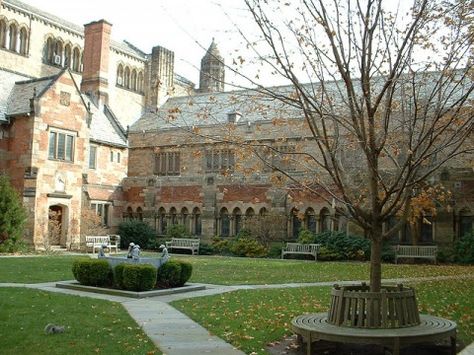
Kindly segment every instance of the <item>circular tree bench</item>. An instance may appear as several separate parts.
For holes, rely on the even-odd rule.
[[[292,327],[294,332],[301,337],[307,345],[307,354],[310,355],[312,342],[319,340],[324,340],[332,342],[337,342],[359,344],[372,344],[381,345],[392,349],[392,354],[398,355],[401,348],[412,344],[426,342],[433,342],[445,339],[449,337],[451,342],[451,354],[456,355],[456,323],[449,320],[438,317],[426,315],[420,315],[420,324],[413,326],[400,328],[380,329],[355,328],[351,327],[339,326],[328,323],[328,317],[327,313],[319,313],[315,314],[300,315],[292,320]]]

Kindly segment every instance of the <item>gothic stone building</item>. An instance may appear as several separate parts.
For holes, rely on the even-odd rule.
[[[311,141],[306,139],[304,122],[277,105],[246,91],[224,92],[224,61],[213,41],[202,60],[199,87],[174,72],[174,53],[158,45],[147,54],[127,42],[117,42],[112,39],[112,25],[102,20],[81,27],[16,0],[3,0],[0,5],[0,172],[9,175],[29,213],[26,237],[37,249],[53,245],[76,248],[80,240],[80,220],[83,210],[93,208],[112,233],[123,218],[141,218],[154,227],[158,234],[164,234],[168,224],[184,224],[190,234],[203,237],[236,235],[246,216],[270,214],[286,216],[280,231],[288,239],[293,238],[302,226],[316,232],[331,230],[350,230],[351,223],[338,216],[336,206],[281,182],[265,164],[248,156],[246,152],[224,143],[229,132],[245,141],[262,142],[283,154],[311,148]],[[471,162],[447,167],[434,179],[442,181],[454,194],[451,212],[440,211],[429,225],[422,224],[419,231],[421,242],[444,244],[473,228],[474,176]],[[271,158],[273,164],[280,164],[293,174],[304,174],[291,162],[275,153]],[[52,239],[48,235],[48,223],[53,211],[60,219],[60,235]],[[403,230],[395,239],[410,243],[411,234]],[[270,117],[280,117],[288,124],[276,126]]]

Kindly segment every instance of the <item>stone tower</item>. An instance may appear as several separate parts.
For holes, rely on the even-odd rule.
[[[225,70],[224,59],[220,54],[214,39],[213,39],[211,44],[201,61],[200,77],[199,92],[220,92],[224,91]]]

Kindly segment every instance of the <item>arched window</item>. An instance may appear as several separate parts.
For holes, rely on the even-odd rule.
[[[235,234],[236,235],[240,232],[242,225],[242,214],[240,209],[239,208],[235,208],[233,211],[234,226]]]
[[[20,54],[25,55],[27,54],[28,48],[28,33],[26,28],[22,27],[20,31],[20,46],[19,48]]]
[[[316,229],[317,225],[316,220],[316,216],[314,211],[312,208],[308,208],[305,213],[305,223],[306,229],[314,233],[316,233]]]
[[[171,224],[173,225],[178,224],[178,221],[176,208],[172,207],[170,210],[170,216]]]
[[[201,235],[202,231],[201,216],[200,209],[196,207],[197,208],[194,208],[192,213],[193,215],[193,231],[194,235]]]
[[[419,224],[420,242],[423,243],[432,243],[433,241],[433,220],[432,216],[427,215],[425,216],[420,217]]]
[[[64,66],[67,67],[71,68],[72,66],[72,48],[70,44],[66,44],[65,46],[64,53]]]
[[[122,64],[119,64],[117,68],[117,76],[116,83],[118,86],[122,86],[124,82],[124,73]]]
[[[48,37],[45,43],[44,48],[44,53],[43,58],[44,62],[49,64],[53,64],[54,54],[54,47],[55,47],[53,38],[52,37]]]
[[[143,92],[143,74],[141,71],[138,73],[137,84],[137,91],[141,93]]]
[[[296,209],[292,209],[291,213],[292,223],[292,235],[295,240],[298,236],[299,232],[301,228],[301,221],[298,215],[298,210]]]
[[[131,79],[130,88],[135,91],[137,91],[137,73],[135,69],[133,69],[131,75]]]
[[[129,67],[125,67],[124,73],[124,77],[123,86],[129,89],[130,87],[130,71]]]
[[[254,217],[255,213],[253,207],[252,209],[251,207],[246,210],[245,215],[246,219],[250,219],[250,218]]]
[[[17,28],[16,24],[12,23],[9,27],[9,44],[8,48],[13,51],[16,51],[17,41]]]
[[[181,222],[184,226],[187,232],[188,230],[188,219],[189,213],[187,208],[185,207],[184,206],[181,210],[181,214],[180,219],[181,217]]]
[[[220,235],[223,237],[228,237],[230,234],[230,220],[228,212],[226,208],[222,208],[220,212]]]
[[[73,49],[72,60],[72,70],[78,72],[80,71],[80,57],[81,59],[80,49],[76,47]]]
[[[132,207],[128,206],[130,207],[127,207],[126,218],[130,220],[134,219],[133,218],[133,211]]]
[[[328,209],[327,208],[323,208],[320,212],[320,232],[323,232],[330,231],[331,228],[330,223],[330,213]]]
[[[463,237],[463,236],[474,232],[474,219],[473,214],[470,210],[466,209],[465,209],[460,212],[459,219],[459,237]]]
[[[158,212],[159,228],[158,227],[159,234],[163,234],[162,235],[166,233],[167,225],[166,213],[164,208],[162,207],[161,207]]]
[[[57,40],[55,44],[54,51],[53,64],[58,65],[62,65],[63,63],[63,44],[61,40]]]
[[[143,211],[141,207],[138,207],[137,210],[137,216],[138,220],[143,221]]]
[[[260,217],[261,216],[265,216],[267,213],[267,209],[264,207],[262,207],[259,212]]]
[[[4,19],[0,19],[0,48],[6,48],[7,31],[7,27],[6,22]]]

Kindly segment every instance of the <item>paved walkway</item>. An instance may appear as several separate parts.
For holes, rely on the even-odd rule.
[[[212,335],[203,327],[172,307],[168,303],[177,300],[188,298],[212,295],[239,290],[289,288],[317,286],[331,286],[335,283],[342,285],[358,283],[363,281],[353,281],[320,282],[310,283],[293,283],[265,285],[236,285],[232,286],[210,285],[204,290],[185,293],[153,297],[138,300],[125,297],[93,293],[68,289],[56,288],[54,282],[32,284],[0,283],[0,287],[22,287],[107,300],[121,303],[155,344],[167,355],[210,354],[222,355],[245,354],[216,336]],[[466,278],[474,278],[474,275],[422,277],[413,279],[385,279],[384,283],[401,283]]]

